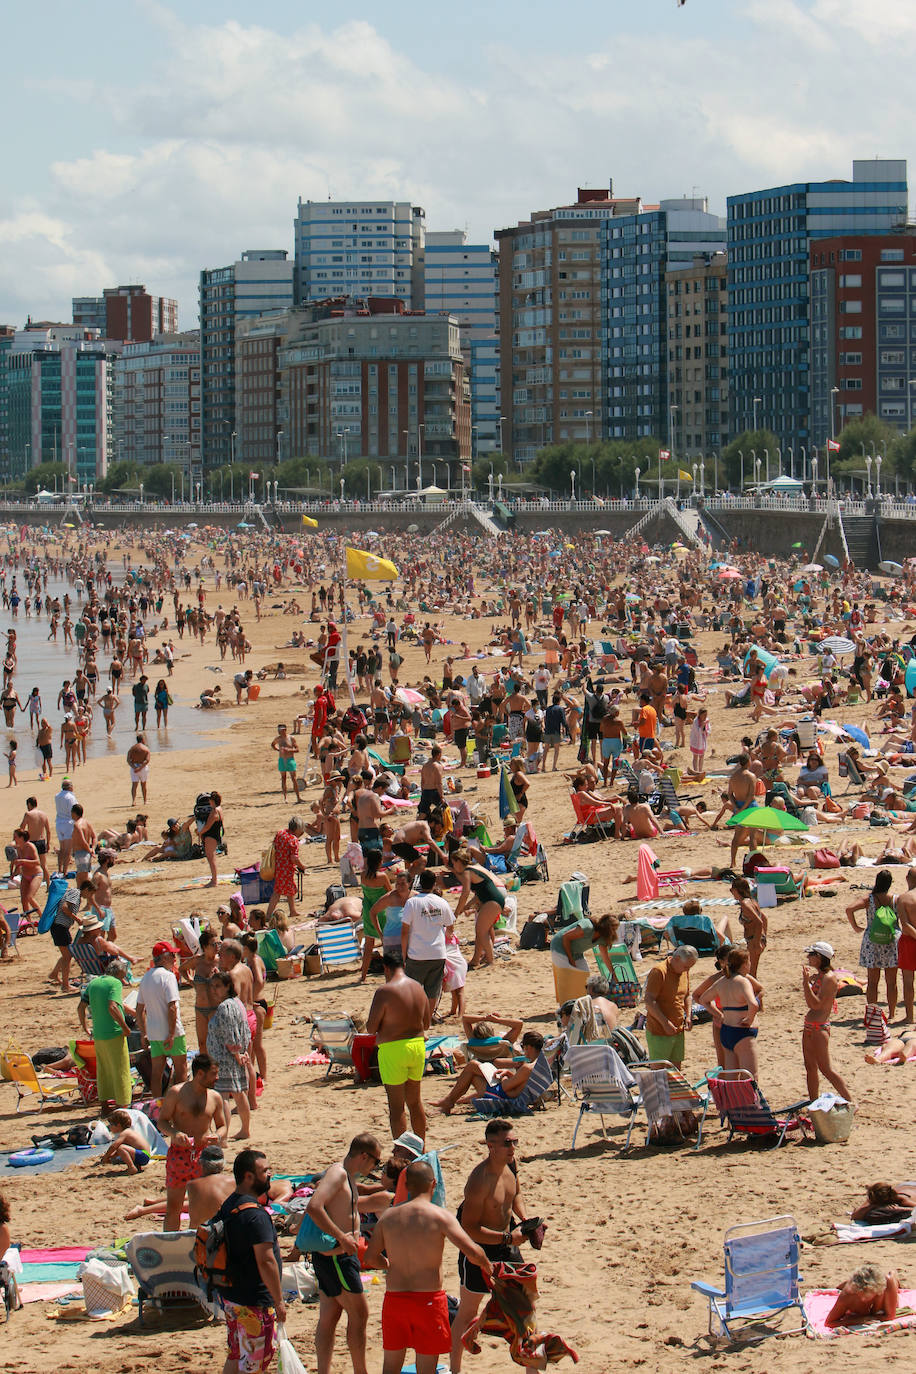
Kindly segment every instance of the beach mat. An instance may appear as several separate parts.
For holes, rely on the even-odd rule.
[[[826,1318],[837,1298],[838,1290],[813,1290],[804,1297],[803,1306],[809,1324],[808,1337],[831,1340],[838,1337],[863,1334],[884,1334],[916,1325],[916,1290],[901,1289],[899,1295],[899,1307],[907,1310],[890,1321],[884,1320],[866,1320],[846,1326],[827,1327]]]
[[[70,1294],[82,1294],[81,1282],[76,1280],[71,1282],[47,1282],[19,1284],[18,1288],[20,1299],[24,1305],[42,1301],[49,1302]]]
[[[24,1248],[20,1250],[20,1259],[22,1264],[78,1263],[85,1259],[91,1252],[91,1247],[83,1246],[71,1247],[48,1248],[38,1249],[28,1249]]]
[[[29,1177],[41,1174],[51,1174],[61,1172],[75,1165],[95,1157],[104,1152],[105,1145],[83,1149],[71,1147],[55,1151],[52,1159],[45,1163],[15,1168],[8,1163],[11,1152],[0,1152],[0,1180],[7,1180],[14,1177]]]
[[[37,1284],[69,1282],[79,1284],[78,1271],[82,1261],[32,1264],[23,1263],[21,1274],[16,1277],[23,1283]]]

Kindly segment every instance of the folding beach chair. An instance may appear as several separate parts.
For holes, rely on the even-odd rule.
[[[538,880],[549,881],[549,867],[546,853],[535,832],[532,824],[526,820],[518,829],[513,846],[506,860],[508,870],[517,874],[521,883]]]
[[[521,1093],[516,1097],[511,1099],[498,1094],[491,1089],[489,1094],[473,1099],[473,1107],[480,1115],[513,1117],[531,1114],[533,1108],[554,1086],[554,1063],[560,1048],[559,1039],[549,1046],[545,1045],[534,1064],[530,1075]]]
[[[840,773],[845,772],[847,779],[847,787],[844,795],[850,791],[863,789],[866,785],[866,778],[859,770],[853,759],[846,753],[839,754]]]
[[[621,754],[616,761],[616,776],[621,779],[626,789],[633,787],[639,790],[639,778],[629,761]]]
[[[596,948],[595,955],[599,973],[608,981],[609,988],[608,998],[621,1007],[628,1008],[636,1007],[641,993],[641,985],[629,951],[625,945],[614,945],[608,950],[611,960],[611,968],[607,966]]]
[[[648,901],[657,900],[662,889],[674,892],[681,896],[688,873],[684,868],[665,871],[661,870],[660,861],[648,844],[642,842],[639,846],[637,864],[637,896],[639,901]]]
[[[361,960],[362,952],[353,927],[348,921],[337,924],[319,925],[316,930],[316,939],[319,947],[322,974],[330,969]]]
[[[742,1223],[727,1229],[724,1241],[725,1282],[724,1290],[703,1281],[692,1281],[691,1287],[708,1299],[709,1307],[709,1335],[720,1339],[758,1341],[773,1335],[792,1334],[807,1330],[807,1322],[799,1292],[800,1275],[798,1270],[800,1238],[796,1221],[790,1214],[754,1222]],[[797,1308],[802,1325],[786,1329],[783,1325],[760,1331],[760,1323]]]
[[[696,914],[686,915],[680,912],[670,919],[664,929],[664,934],[673,947],[680,945],[688,945],[693,947],[701,957],[714,956],[722,942],[710,918],[704,914]]]
[[[555,930],[562,929],[581,920],[589,911],[588,901],[590,886],[577,879],[570,879],[560,885],[556,906],[556,914],[551,920],[551,927]]]
[[[124,1247],[127,1259],[138,1286],[138,1318],[140,1326],[144,1325],[144,1306],[151,1303],[158,1311],[197,1304],[210,1315],[214,1316],[214,1307],[207,1297],[206,1289],[195,1268],[193,1252],[196,1233],[193,1229],[171,1232],[141,1233],[130,1238]]]
[[[78,1086],[70,1081],[50,1075],[38,1073],[30,1056],[22,1052],[9,1050],[5,1056],[8,1073],[17,1090],[17,1113],[23,1109],[23,1105],[38,1097],[38,1110],[42,1111],[47,1104],[57,1106],[78,1105],[82,1100]]]
[[[573,838],[592,828],[597,829],[604,840],[612,837],[607,825],[612,824],[608,816],[602,817],[601,812],[606,809],[596,804],[584,800],[579,793],[574,792],[570,794],[575,817],[575,824],[570,834]]]
[[[730,1142],[736,1134],[773,1140],[773,1148],[778,1148],[790,1132],[800,1131],[804,1139],[810,1121],[799,1113],[808,1105],[807,1099],[803,1099],[785,1108],[774,1111],[769,1105],[752,1076],[746,1069],[719,1069],[709,1070],[706,1080],[708,1090],[723,1123],[728,1123]]]
[[[679,798],[675,789],[675,785],[670,775],[664,774],[658,778],[657,793],[660,809],[677,812],[683,802],[694,799],[686,796]]]
[[[636,1080],[616,1052],[609,1045],[578,1045],[570,1047],[566,1055],[566,1061],[572,1079],[574,1098],[579,1101],[579,1111],[570,1148],[574,1150],[581,1119],[587,1113],[596,1113],[600,1116],[603,1136],[607,1139],[604,1115],[620,1115],[629,1121],[624,1149],[628,1148],[638,1104],[632,1090]]]
[[[658,1135],[661,1122],[673,1119],[682,1138],[685,1138],[681,1118],[685,1113],[698,1114],[696,1150],[701,1146],[703,1127],[709,1100],[708,1094],[699,1092],[704,1083],[692,1086],[679,1069],[666,1060],[649,1060],[633,1066],[639,1087],[639,1105],[645,1110],[647,1121],[647,1144],[651,1144],[653,1132]]]
[[[77,937],[71,943],[69,951],[73,960],[82,972],[81,987],[82,989],[94,978],[104,974],[110,961],[110,956],[99,954],[93,946]]]
[[[313,1046],[322,1048],[330,1057],[325,1077],[329,1077],[333,1069],[355,1069],[352,1051],[354,1036],[358,1033],[356,1025],[350,1017],[325,1018],[314,1014],[312,1020],[311,1042]]]

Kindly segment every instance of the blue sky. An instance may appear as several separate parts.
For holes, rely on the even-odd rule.
[[[465,1],[455,6],[389,3],[328,8],[290,0],[263,0],[259,8],[210,0],[49,2],[42,6],[6,5],[0,71],[9,112],[0,189],[0,322],[21,324],[26,316],[69,319],[70,297],[132,280],[179,299],[183,327],[195,326],[197,271],[233,260],[244,247],[291,247],[296,198],[409,198],[426,208],[428,228],[467,227],[477,241],[539,207],[568,202],[579,185],[607,185],[650,201],[682,194],[707,194],[714,212],[724,213],[727,194],[799,179],[850,176],[852,157],[908,157],[912,123],[908,106],[916,51],[916,5],[897,0],[690,0],[680,9],[674,0]]]

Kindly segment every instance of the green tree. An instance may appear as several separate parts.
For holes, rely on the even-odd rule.
[[[755,457],[760,460],[761,480],[765,475],[765,454],[769,451],[771,480],[779,475],[777,454],[779,449],[779,442],[773,431],[765,430],[745,431],[733,440],[722,452],[722,459],[729,484],[738,487],[742,481],[742,453],[743,457],[743,478],[745,487],[755,484],[753,465]]]
[[[885,461],[882,465],[881,479],[883,490],[886,476],[898,474],[909,484],[916,476],[916,427],[905,434],[897,434],[884,450],[878,445],[875,452],[884,454]]]
[[[106,474],[96,485],[98,490],[110,494],[124,488],[138,488],[144,471],[137,462],[128,460],[121,460],[110,465]]]
[[[894,473],[900,437],[896,431],[877,417],[874,413],[869,413],[858,419],[853,419],[846,424],[840,436],[840,449],[838,454],[831,455],[831,473],[835,478],[848,477],[851,483],[857,478],[865,487],[866,481],[865,456],[875,452],[883,455],[882,476]]]
[[[19,484],[26,492],[34,493],[40,489],[44,489],[53,491],[56,485],[57,491],[65,491],[67,470],[66,464],[62,462],[44,462],[29,470]]]
[[[144,493],[155,497],[172,499],[173,489],[177,499],[180,495],[181,477],[181,468],[174,464],[155,464],[144,468],[142,474]]]

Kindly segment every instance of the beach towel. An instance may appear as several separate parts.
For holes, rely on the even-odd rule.
[[[81,1294],[81,1284],[77,1278],[70,1282],[30,1283],[19,1285],[19,1294],[21,1302],[25,1305],[41,1301],[50,1302],[69,1294]]]
[[[640,901],[648,901],[659,898],[659,886],[657,874],[652,859],[652,850],[646,845],[639,845],[637,871],[637,895]]]
[[[69,1147],[55,1151],[52,1159],[47,1162],[15,1168],[8,1163],[9,1152],[0,1152],[0,1180],[9,1177],[28,1177],[40,1174],[62,1172],[68,1168],[92,1158],[101,1153],[103,1146],[97,1148],[81,1149]]]
[[[902,1220],[895,1222],[874,1225],[851,1223],[832,1223],[832,1227],[836,1234],[838,1242],[845,1243],[907,1236],[913,1231],[913,1224],[911,1220]]]
[[[672,1115],[673,1113],[667,1070],[661,1069],[640,1074],[641,1097],[649,1122],[654,1123]]]
[[[811,1338],[832,1339],[837,1337],[861,1334],[883,1334],[916,1325],[916,1290],[901,1289],[899,1295],[899,1308],[903,1309],[892,1321],[871,1319],[845,1326],[828,1327],[825,1320],[836,1300],[839,1290],[813,1290],[806,1295],[803,1302],[804,1311],[809,1324],[807,1333]]]
[[[37,1249],[22,1249],[19,1253],[22,1264],[78,1263],[85,1259],[90,1253],[92,1247],[79,1246],[68,1247]]]
[[[498,1262],[493,1266],[492,1294],[482,1315],[473,1322],[462,1339],[465,1348],[476,1355],[482,1349],[477,1338],[479,1334],[490,1334],[501,1337],[509,1343],[512,1361],[523,1366],[556,1363],[567,1355],[577,1364],[579,1354],[558,1335],[537,1333],[534,1320],[537,1291],[537,1271],[534,1263],[510,1264]]]

